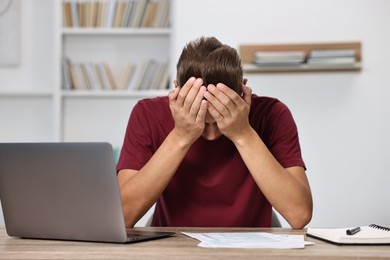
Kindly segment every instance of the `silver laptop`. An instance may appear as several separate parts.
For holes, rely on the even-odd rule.
[[[132,229],[126,230],[125,225],[116,173],[112,146],[108,143],[0,143],[0,198],[3,210],[5,225],[8,235],[16,237],[50,239],[89,241],[127,243],[166,237],[174,234],[167,232],[143,232]]]

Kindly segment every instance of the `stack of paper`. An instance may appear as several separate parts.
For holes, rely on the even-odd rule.
[[[295,249],[304,248],[305,245],[314,244],[304,240],[304,235],[296,235],[274,234],[263,232],[233,232],[211,233],[195,233],[181,232],[185,235],[198,240],[202,242],[197,246],[208,248],[264,248],[287,249]]]

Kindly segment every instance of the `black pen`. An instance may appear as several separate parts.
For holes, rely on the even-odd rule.
[[[357,233],[361,230],[360,227],[358,227],[351,229],[347,229],[346,232],[347,235],[353,235]]]

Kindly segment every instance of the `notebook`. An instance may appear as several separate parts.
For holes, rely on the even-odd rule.
[[[16,237],[50,239],[127,243],[171,236],[174,233],[166,232],[144,232],[133,229],[126,231],[116,173],[112,146],[108,143],[0,143],[0,198],[2,206],[6,230],[8,235]]]
[[[352,244],[350,245],[357,244],[361,245],[364,244],[390,244],[390,228],[385,227],[373,224],[369,225],[360,227],[360,231],[352,235],[347,235],[347,230],[350,230],[354,228],[307,228],[307,235],[311,237],[317,238],[322,240],[336,244],[343,245]]]

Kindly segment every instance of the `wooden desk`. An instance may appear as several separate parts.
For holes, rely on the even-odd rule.
[[[261,231],[275,233],[304,234],[304,230],[278,229],[215,229],[193,228],[139,228],[143,230],[155,230],[172,231],[177,232],[176,236],[157,240],[148,241],[132,244],[118,244],[62,241],[14,238],[8,236],[5,231],[4,227],[0,227],[0,259],[156,259],[160,260],[167,259],[182,259],[186,260],[197,259],[232,259],[236,260],[243,259],[314,259],[318,260],[325,259],[390,259],[390,246],[338,246],[330,244],[311,238],[307,237],[306,240],[315,242],[315,245],[308,246],[304,249],[293,249],[289,250],[281,249],[209,249],[197,247],[198,241],[187,237],[179,233],[182,231],[194,232],[249,231]]]

